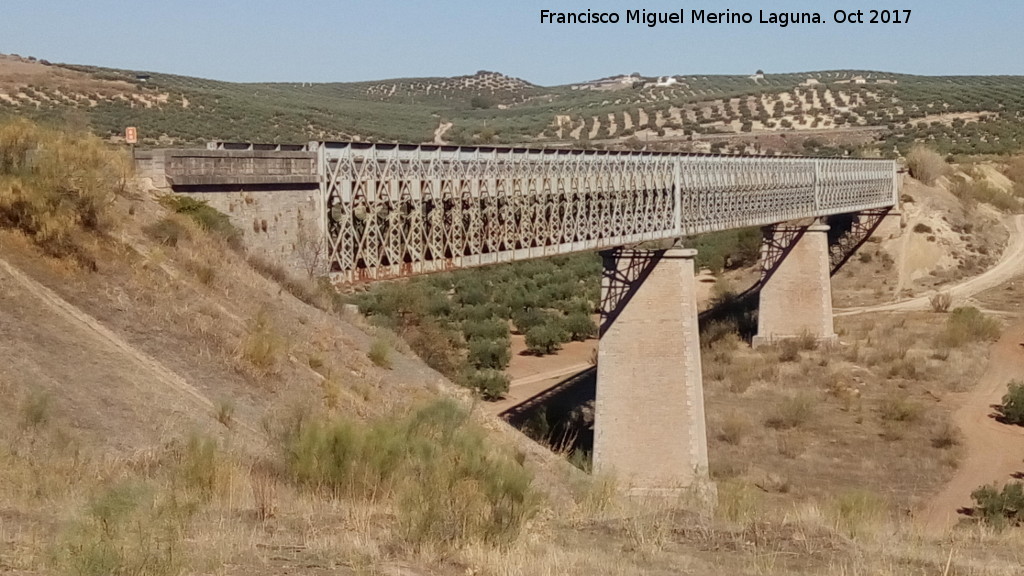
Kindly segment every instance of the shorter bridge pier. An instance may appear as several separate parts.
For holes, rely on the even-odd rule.
[[[752,342],[754,347],[769,345],[780,340],[809,336],[821,343],[834,343],[838,340],[834,331],[831,286],[831,271],[828,240],[829,225],[817,223],[809,225],[781,224],[765,228],[761,254],[763,271],[758,318],[758,331]]]
[[[692,490],[703,496],[709,486],[708,461],[694,267],[695,250],[676,248],[665,250],[633,250],[619,249],[602,252],[603,262],[601,333],[597,377],[593,463],[596,472],[613,474],[628,494],[675,497]]]

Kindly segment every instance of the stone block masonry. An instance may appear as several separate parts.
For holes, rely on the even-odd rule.
[[[249,253],[284,267],[297,276],[304,275],[313,267],[315,273],[323,274],[326,263],[326,245],[315,152],[301,151],[259,150],[173,150],[136,151],[136,166],[139,176],[151,179],[154,186],[196,199],[227,215],[231,222],[243,233],[243,244]]]
[[[599,347],[595,417],[594,465],[597,472],[612,472],[629,494],[674,496],[688,490],[708,487],[708,462],[694,270],[695,250],[675,249],[664,251],[618,250],[603,253],[605,270],[602,286],[602,331]]]
[[[777,249],[782,251],[781,257],[774,258],[774,265],[761,289],[758,317],[758,332],[753,341],[755,347],[786,339],[807,335],[821,342],[832,343],[838,339],[834,332],[827,231],[830,226],[819,224],[808,226],[789,226],[781,225],[768,228],[762,250],[762,259],[770,258],[769,251]]]
[[[317,188],[301,189],[261,189],[256,190],[208,191],[197,191],[193,189],[178,193],[206,202],[212,207],[228,216],[232,224],[242,232],[244,245],[248,253],[255,255],[267,261],[281,265],[297,276],[304,277],[310,266],[316,266],[313,243],[319,242],[320,250],[324,250],[325,246],[320,229],[319,192]],[[318,261],[321,266],[327,261],[322,253]]]

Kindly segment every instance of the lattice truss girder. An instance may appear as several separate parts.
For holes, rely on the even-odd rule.
[[[383,278],[598,249],[714,231],[893,206],[897,200],[896,167],[893,161],[830,159],[734,157],[618,152],[560,151],[318,143],[319,161],[331,273],[345,281]]]

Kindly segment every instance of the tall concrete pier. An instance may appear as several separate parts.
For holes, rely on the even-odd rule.
[[[628,493],[673,495],[692,487],[708,484],[708,462],[694,268],[695,250],[674,248],[660,251],[624,250],[603,251],[602,313],[597,378],[594,454],[595,471],[613,473]]]
[[[765,229],[765,239],[762,245],[762,261],[767,263],[765,280],[760,292],[758,331],[752,342],[755,347],[776,341],[808,335],[823,343],[831,343],[837,340],[834,330],[833,319],[827,225],[815,224],[808,226],[777,225]]]

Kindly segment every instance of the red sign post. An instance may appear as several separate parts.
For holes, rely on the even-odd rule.
[[[127,127],[125,131],[125,137],[126,143],[135,145],[137,142],[137,127]]]

